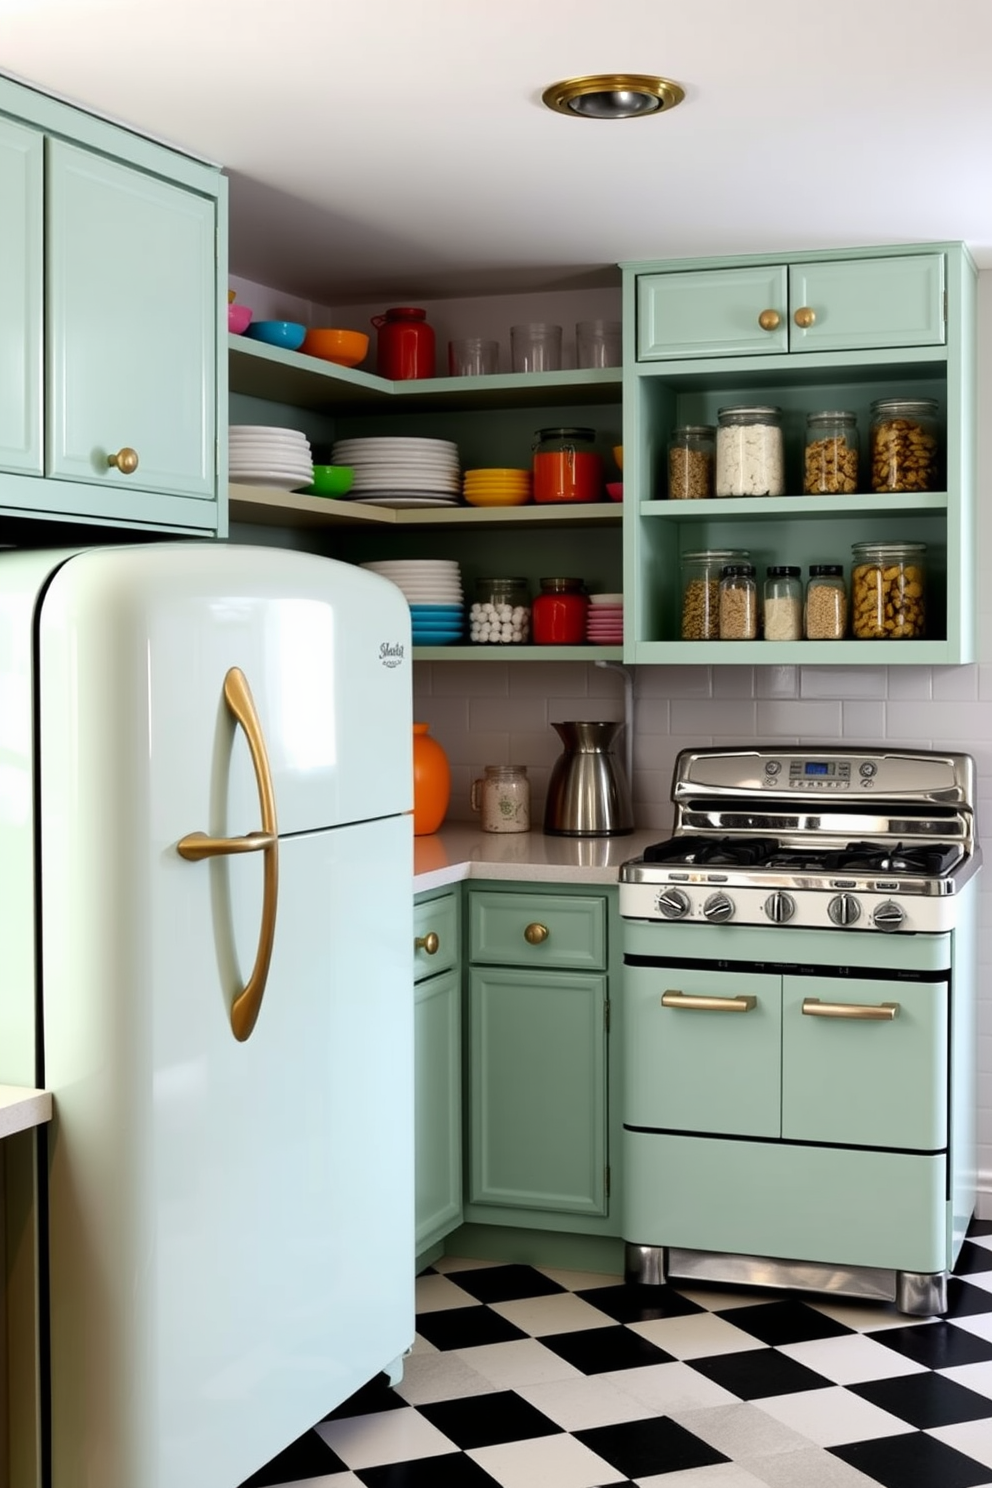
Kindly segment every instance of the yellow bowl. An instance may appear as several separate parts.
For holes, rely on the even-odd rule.
[[[307,331],[300,350],[303,354],[326,360],[345,367],[356,367],[366,356],[369,344],[368,334],[347,329],[325,328],[312,328]]]
[[[617,466],[622,472],[623,468],[623,445],[613,446],[612,453]]]
[[[494,488],[505,489],[530,489],[531,484],[530,480],[511,481],[504,478],[490,481],[468,480],[463,481],[464,489],[479,490],[486,490]]]
[[[467,503],[479,507],[491,507],[516,506],[528,503],[531,499],[529,490],[523,489],[519,490],[507,488],[501,489],[493,488],[486,491],[466,490],[463,497]]]
[[[516,478],[521,477],[530,478],[531,472],[529,468],[504,468],[492,467],[466,470],[464,474],[466,479],[473,478]]]

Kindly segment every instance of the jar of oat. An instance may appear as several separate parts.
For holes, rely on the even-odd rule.
[[[897,543],[863,542],[852,546],[851,609],[853,636],[858,639],[921,639],[925,634],[926,579],[924,561],[927,545],[913,542]]]
[[[810,564],[805,603],[805,637],[810,640],[841,640],[846,636],[848,603],[843,567],[838,564]]]
[[[768,641],[801,640],[803,631],[801,570],[798,566],[774,565],[767,568],[763,599],[764,639]]]
[[[754,640],[757,635],[757,590],[754,567],[749,563],[724,565],[719,586],[719,639],[724,640]]]
[[[681,557],[682,583],[681,638],[685,640],[715,640],[719,638],[719,583],[723,566],[734,563],[746,563],[750,556],[747,550],[688,550]]]
[[[668,494],[670,499],[704,499],[712,497],[714,492],[715,442],[715,427],[707,425],[687,425],[673,431],[668,448]]]
[[[938,452],[937,401],[930,399],[894,399],[875,400],[871,406],[870,452],[872,490],[878,492],[930,492],[940,489]]]
[[[856,414],[848,411],[824,411],[807,414],[804,462],[804,493],[814,495],[851,494],[858,489],[859,446]]]
[[[758,496],[779,496],[784,494],[784,461],[781,409],[769,406],[742,406],[719,409],[716,446],[715,493],[717,497]]]

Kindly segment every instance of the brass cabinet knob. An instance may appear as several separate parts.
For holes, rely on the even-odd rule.
[[[438,935],[434,932],[430,932],[424,936],[416,937],[414,942],[415,950],[423,950],[427,954],[433,956],[438,952],[440,944]]]
[[[779,312],[773,309],[765,309],[759,314],[758,319],[759,326],[764,330],[771,331],[777,329],[780,324],[781,318]]]
[[[544,925],[536,922],[528,925],[524,931],[524,937],[527,942],[532,945],[539,945],[549,938],[549,929]]]
[[[794,318],[795,324],[802,329],[810,328],[815,323],[816,317],[816,312],[810,307],[800,307],[795,311]]]
[[[130,475],[137,469],[139,461],[138,453],[132,447],[122,447],[120,450],[107,456],[107,466],[116,468],[122,475]]]

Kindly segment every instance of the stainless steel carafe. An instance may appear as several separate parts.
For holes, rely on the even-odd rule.
[[[565,748],[553,767],[547,794],[544,831],[550,835],[599,837],[625,834],[634,830],[629,788],[620,760],[613,754],[613,746],[624,724],[615,722],[570,722],[552,723]]]

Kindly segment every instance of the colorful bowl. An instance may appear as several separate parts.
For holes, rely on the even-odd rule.
[[[501,487],[493,486],[485,488],[464,488],[464,499],[466,503],[476,507],[507,507],[531,503],[531,494],[528,487]]]
[[[248,337],[273,346],[292,351],[299,349],[306,335],[306,327],[299,323],[276,320],[260,320],[249,325],[245,333]]]
[[[313,464],[313,482],[307,489],[307,494],[332,497],[345,495],[351,490],[354,480],[355,472],[353,467],[341,465]]]
[[[229,302],[228,309],[228,329],[230,333],[241,335],[245,332],[252,318],[252,310],[245,306]]]
[[[618,502],[623,500],[623,481],[619,482],[610,482],[606,483],[606,491],[611,500]]]
[[[306,333],[301,349],[304,354],[320,358],[345,367],[356,367],[366,356],[369,344],[369,336],[365,333],[347,329],[321,328],[311,328]]]
[[[617,466],[622,472],[623,466],[623,445],[619,445],[612,448],[612,453]]]

